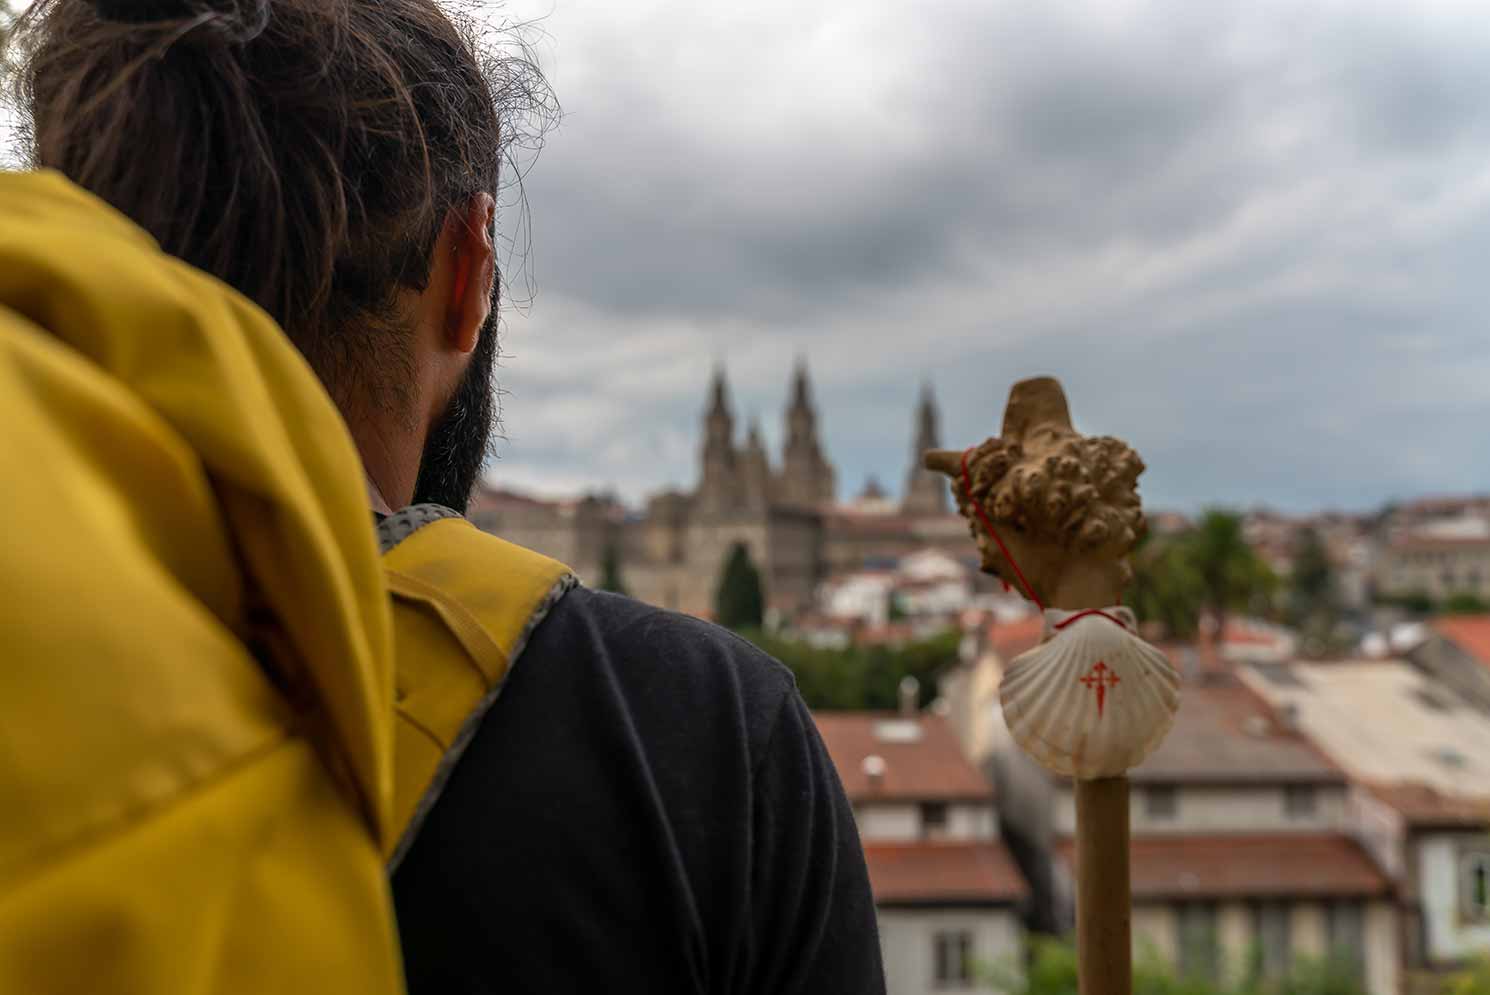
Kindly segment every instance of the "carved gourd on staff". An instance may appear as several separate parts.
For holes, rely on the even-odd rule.
[[[1128,557],[1146,529],[1136,485],[1145,465],[1127,444],[1113,437],[1082,437],[1072,426],[1065,394],[1056,379],[1037,377],[1012,387],[1001,434],[963,452],[935,450],[925,454],[925,466],[952,477],[952,489],[980,551],[983,570],[1018,588],[1044,612],[1043,643],[1010,662],[999,687],[1002,707],[1011,735],[1022,748],[1051,771],[1076,779],[1078,810],[1078,936],[1083,993],[1125,992],[1130,989],[1127,787],[1123,774],[1148,756],[1167,734],[1179,705],[1179,677],[1165,656],[1140,638],[1132,611],[1117,604],[1132,572]]]

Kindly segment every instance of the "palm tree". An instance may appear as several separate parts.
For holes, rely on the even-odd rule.
[[[1165,638],[1189,638],[1195,634],[1203,605],[1199,575],[1190,561],[1189,548],[1183,537],[1156,537],[1151,534],[1143,539],[1133,555],[1133,578],[1125,594],[1124,602],[1133,609],[1140,622],[1157,626]]]
[[[1270,612],[1270,599],[1278,584],[1276,575],[1245,541],[1240,515],[1225,511],[1212,509],[1205,512],[1195,530],[1186,537],[1190,559],[1199,581],[1203,606],[1213,618],[1219,639],[1224,633],[1226,616],[1233,611],[1245,609],[1264,614]]]

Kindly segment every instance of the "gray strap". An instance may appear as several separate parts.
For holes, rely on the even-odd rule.
[[[397,869],[441,795],[459,760],[470,744],[486,715],[498,698],[532,635],[556,605],[578,582],[572,574],[566,574],[557,581],[530,616],[508,655],[508,664],[502,680],[487,692],[466,718],[412,814],[387,864],[387,870],[390,875]]]
[[[427,503],[407,506],[377,523],[377,532],[381,553],[385,555],[404,540],[424,526],[446,518],[463,518],[457,511],[438,504]]]
[[[508,665],[502,681],[488,691],[465,719],[460,730],[443,758],[404,830],[387,865],[390,874],[398,867],[441,794],[456,765],[480,726],[481,722],[499,695],[533,632],[557,603],[578,582],[571,573],[559,579],[530,616],[508,655]],[[377,531],[381,552],[385,555],[424,526],[446,518],[463,518],[457,511],[438,504],[428,503],[408,506],[378,522]]]

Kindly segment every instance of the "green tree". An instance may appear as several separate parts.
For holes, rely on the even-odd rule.
[[[1205,512],[1195,530],[1184,537],[1191,563],[1200,579],[1203,606],[1216,622],[1218,633],[1223,632],[1227,615],[1237,610],[1266,615],[1271,613],[1271,599],[1278,585],[1277,578],[1268,566],[1244,540],[1240,515],[1226,511],[1213,509]]]
[[[1462,592],[1451,595],[1443,602],[1442,611],[1447,614],[1480,614],[1490,611],[1490,606],[1476,594],[1467,592]]]
[[[605,545],[602,555],[599,589],[623,595],[628,594],[622,579],[619,548],[616,543],[612,542]]]
[[[1200,618],[1208,612],[1223,627],[1227,613],[1242,611],[1271,615],[1271,600],[1279,582],[1272,571],[1244,540],[1240,517],[1227,511],[1207,510],[1196,527],[1180,535],[1146,538],[1133,555],[1134,577],[1124,597],[1141,622],[1158,624],[1169,638],[1190,638],[1196,633]]]
[[[1193,637],[1196,631],[1203,604],[1200,578],[1189,558],[1189,548],[1183,538],[1147,536],[1139,545],[1132,558],[1134,574],[1123,601],[1133,609],[1140,622],[1155,624],[1161,628],[1165,637],[1180,639]]]
[[[1399,607],[1414,615],[1428,615],[1433,613],[1437,610],[1437,606],[1432,597],[1426,591],[1415,591],[1398,595],[1376,594],[1373,600],[1379,605]]]
[[[1261,957],[1249,957],[1241,970],[1220,969],[1221,980],[1182,975],[1151,947],[1141,948],[1133,966],[1133,995],[1364,995],[1363,986],[1352,968],[1344,961],[1297,958],[1287,974],[1279,978],[1265,979],[1260,971]],[[1006,995],[1078,995],[1078,961],[1074,945],[1068,940],[1032,936],[1030,962],[1023,972],[1008,964],[975,965],[982,990],[1002,992]],[[1469,984],[1462,989],[1451,988],[1444,995],[1490,995],[1490,989]]]
[[[758,628],[764,623],[764,601],[760,575],[750,558],[748,548],[742,543],[736,543],[727,558],[715,596],[715,619],[719,624],[732,629]]]
[[[1324,543],[1315,528],[1305,528],[1299,533],[1290,582],[1290,613],[1293,618],[1302,620],[1316,613],[1336,611],[1338,602],[1334,570]]]
[[[1464,969],[1450,976],[1444,984],[1443,989],[1444,995],[1490,995],[1490,955],[1480,953]]]
[[[1300,631],[1304,653],[1309,656],[1320,656],[1343,649],[1337,632],[1342,616],[1334,570],[1325,545],[1316,530],[1307,527],[1299,534],[1289,586],[1287,614],[1288,621]]]
[[[961,636],[955,629],[902,647],[849,647],[841,649],[817,648],[805,643],[747,629],[741,633],[793,671],[799,692],[809,708],[816,710],[896,710],[900,680],[907,676],[916,678],[920,687],[920,705],[925,706],[935,695],[937,675],[955,661]]]

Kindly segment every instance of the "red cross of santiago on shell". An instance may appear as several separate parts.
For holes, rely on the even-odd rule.
[[[1120,683],[1120,679],[1103,661],[1099,660],[1086,675],[1077,680],[1089,690],[1095,690],[1097,699],[1099,718],[1102,716],[1105,704],[1105,697],[1108,689]]]

